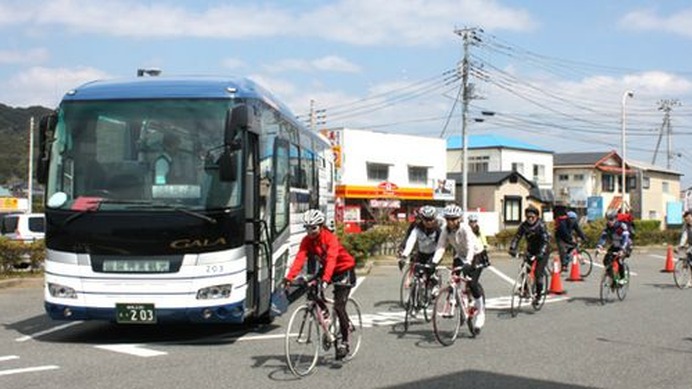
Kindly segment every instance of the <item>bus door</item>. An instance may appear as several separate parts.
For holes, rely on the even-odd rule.
[[[269,248],[269,233],[267,224],[262,215],[267,215],[266,202],[260,201],[260,178],[259,145],[258,134],[247,132],[246,146],[245,181],[246,194],[245,192],[247,263],[247,283],[246,306],[249,311],[254,311],[254,317],[268,317],[272,280],[272,273],[271,252]]]

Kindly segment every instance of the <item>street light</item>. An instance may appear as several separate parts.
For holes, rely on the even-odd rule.
[[[622,209],[624,210],[625,197],[626,189],[626,113],[625,109],[627,97],[632,98],[634,97],[634,91],[625,91],[622,96],[621,113],[621,126],[622,134],[621,132],[622,146],[622,181],[621,185],[622,201]]]

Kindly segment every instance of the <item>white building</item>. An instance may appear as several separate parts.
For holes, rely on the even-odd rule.
[[[500,172],[515,171],[532,181],[541,189],[551,190],[553,183],[553,152],[537,146],[502,136],[487,134],[489,135],[469,135],[468,158],[469,173]],[[452,173],[458,173],[463,171],[463,145],[461,141],[461,136],[454,136],[447,139],[447,172]]]
[[[335,151],[337,210],[337,220],[340,212],[344,222],[371,222],[380,217],[400,217],[409,216],[412,209],[428,204],[443,206],[445,201],[454,200],[454,183],[446,179],[446,164],[445,155],[446,143],[445,139],[344,128],[323,131],[331,141]]]

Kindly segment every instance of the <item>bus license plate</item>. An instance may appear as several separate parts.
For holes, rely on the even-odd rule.
[[[156,323],[156,312],[153,304],[116,304],[116,319],[117,323],[128,324],[152,324]]]

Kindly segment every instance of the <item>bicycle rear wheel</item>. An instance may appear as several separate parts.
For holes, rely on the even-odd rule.
[[[600,284],[600,301],[604,306],[607,302],[611,302],[613,299],[613,284],[614,282],[612,278],[608,273],[608,268],[606,268],[601,279]]]
[[[528,293],[527,277],[526,273],[522,272],[515,282],[512,291],[510,311],[512,317],[516,317],[521,308],[522,302],[526,297]]]
[[[579,255],[578,260],[580,268],[580,277],[585,278],[589,276],[592,270],[593,266],[593,260],[591,256],[588,251],[581,249],[578,254]]]
[[[363,331],[362,322],[362,316],[359,303],[353,298],[350,296],[346,304],[346,312],[348,316],[349,336],[348,340],[349,350],[348,354],[342,359],[345,361],[352,360],[358,352],[361,345]],[[330,329],[335,336],[337,345],[343,342],[343,337],[339,327],[340,323],[335,313],[333,316],[332,326]]]
[[[319,324],[314,312],[308,306],[304,305],[297,308],[292,315],[288,324],[285,337],[285,354],[287,363],[289,368],[293,374],[299,377],[305,376],[311,373],[315,367],[319,356],[319,351],[321,340]]]
[[[692,277],[692,274],[689,262],[685,259],[678,259],[674,267],[674,279],[675,283],[678,288],[683,289],[690,287],[690,281]]]
[[[624,264],[620,265],[624,267],[624,277],[625,283],[623,284],[618,285],[617,290],[616,288],[617,295],[620,301],[624,300],[628,292],[630,281],[630,274],[629,267],[627,263],[622,263]]]
[[[450,286],[440,291],[440,294],[436,297],[432,313],[433,331],[437,341],[446,347],[454,343],[459,333],[462,317],[462,307],[457,294],[454,288]]]

